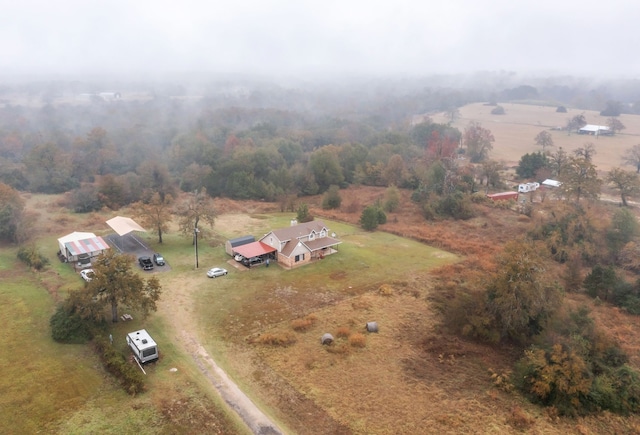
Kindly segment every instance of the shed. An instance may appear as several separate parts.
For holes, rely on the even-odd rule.
[[[251,235],[246,235],[244,236],[228,240],[225,245],[225,250],[228,255],[234,256],[235,249],[233,248],[255,242],[255,237]]]
[[[81,259],[85,260],[85,262],[90,263],[90,259],[101,254],[110,247],[101,237],[97,236],[93,233],[83,232],[74,232],[58,239],[59,247],[59,255],[67,262],[75,262]]]
[[[541,184],[546,187],[560,187],[562,183],[556,180],[549,179],[545,179]]]
[[[518,192],[514,191],[509,191],[507,192],[503,192],[491,194],[487,194],[487,197],[495,201],[502,200],[512,200],[510,199],[517,201],[518,199]]]

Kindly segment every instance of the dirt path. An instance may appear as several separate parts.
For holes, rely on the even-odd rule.
[[[265,435],[283,434],[282,430],[265,415],[237,386],[212,358],[198,340],[196,322],[193,318],[193,301],[189,290],[194,287],[188,282],[182,281],[178,283],[172,283],[170,292],[165,292],[159,306],[159,312],[171,323],[176,334],[175,340],[187,354],[191,355],[200,370],[225,401],[240,417],[254,434]]]

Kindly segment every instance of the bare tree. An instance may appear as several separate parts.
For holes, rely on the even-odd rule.
[[[622,159],[624,164],[627,165],[633,166],[636,168],[636,172],[640,174],[640,143],[625,151]]]
[[[609,128],[612,134],[616,134],[627,127],[618,119],[614,117],[611,117],[607,119],[607,125]]]
[[[587,124],[585,117],[583,113],[576,115],[568,120],[567,123],[566,129],[567,129],[569,135],[570,135],[572,131],[577,130],[581,128]]]
[[[543,155],[545,152],[547,147],[552,147],[554,144],[553,139],[551,135],[548,131],[544,130],[539,133],[538,133],[534,139],[536,144],[537,145],[542,147]]]
[[[574,156],[578,157],[582,157],[586,160],[590,162],[592,161],[592,157],[596,154],[595,147],[593,143],[587,142],[581,147],[573,151]]]
[[[478,122],[471,122],[464,132],[464,142],[467,148],[467,152],[472,163],[477,163],[486,159],[490,150],[493,148],[494,137],[490,130],[483,128]]]
[[[195,238],[197,234],[206,237],[207,230],[198,226],[201,220],[204,220],[212,229],[214,224],[216,215],[212,198],[207,193],[206,189],[203,188],[189,195],[176,205],[175,212],[179,217],[179,224],[180,232],[185,236],[193,233],[193,244],[196,242]]]
[[[625,171],[620,168],[614,168],[608,172],[606,180],[609,184],[613,185],[619,192],[621,197],[622,205],[627,207],[627,197],[637,194],[640,190],[640,176],[636,173]]]

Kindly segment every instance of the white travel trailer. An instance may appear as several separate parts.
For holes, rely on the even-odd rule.
[[[126,339],[129,346],[140,363],[144,363],[155,360],[159,358],[158,348],[156,343],[146,330],[141,330],[128,333]]]
[[[540,184],[536,182],[528,182],[530,183],[519,184],[518,188],[518,192],[521,193],[525,193],[533,191],[536,191],[540,186]]]

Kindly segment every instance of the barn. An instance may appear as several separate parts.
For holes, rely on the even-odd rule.
[[[255,237],[251,235],[247,235],[229,240],[225,243],[225,250],[228,255],[234,256],[236,252],[234,248],[251,243],[255,242]]]

